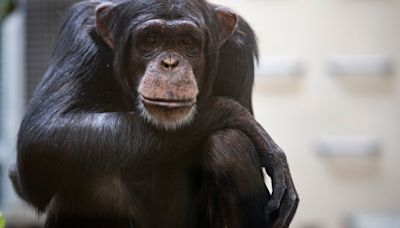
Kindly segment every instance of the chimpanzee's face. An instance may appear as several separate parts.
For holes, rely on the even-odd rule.
[[[205,48],[206,38],[212,37],[214,48],[218,49],[233,33],[237,20],[236,15],[225,8],[210,9],[204,1],[181,0],[175,1],[152,0],[144,2],[126,1],[126,5],[117,6],[112,3],[105,3],[98,6],[96,10],[96,28],[98,33],[108,45],[118,53],[124,53],[123,64],[120,68],[124,68],[124,80],[128,80],[129,94],[137,94],[138,107],[142,117],[155,126],[169,130],[175,129],[190,123],[196,113],[196,105],[200,92],[204,93],[202,88],[213,82],[207,82],[205,52],[210,51],[210,47]],[[219,31],[210,32],[205,23],[204,14],[210,21],[215,18],[212,27],[218,27]],[[129,30],[129,38],[121,42],[116,39],[128,32]],[[117,24],[125,31],[111,29]],[[135,5],[134,9],[123,9],[127,5]],[[118,45],[125,42],[129,43],[124,46]],[[131,24],[123,24],[123,20],[127,21]],[[217,54],[219,50],[211,50]]]
[[[138,100],[139,108],[143,117],[153,124],[166,129],[174,129],[189,123],[195,114],[197,97],[199,93],[199,84],[204,66],[203,43],[203,34],[201,30],[195,23],[188,20],[173,20],[153,19],[145,22],[138,26],[133,33],[132,42],[131,61],[135,66],[144,69],[135,72],[144,72],[139,76],[138,93]],[[138,80],[136,77],[132,80]]]

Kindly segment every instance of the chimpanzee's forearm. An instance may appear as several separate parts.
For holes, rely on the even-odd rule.
[[[254,118],[250,112],[238,102],[230,98],[226,97],[218,97],[213,99],[210,103],[203,106],[207,108],[201,109],[203,113],[199,116],[198,122],[202,124],[202,128],[207,128],[209,132],[213,132],[224,129],[229,128],[235,128],[240,130],[248,136],[253,142],[258,150],[263,151],[267,151],[272,152],[276,151],[277,145],[269,135],[262,127]]]
[[[44,118],[40,121],[32,122],[27,117],[22,123],[18,139],[17,172],[9,174],[19,178],[12,178],[17,191],[21,193],[22,198],[28,201],[40,210],[44,210],[55,193],[62,189],[67,189],[71,186],[77,186],[70,183],[78,183],[96,175],[100,175],[125,166],[139,152],[145,152],[148,145],[142,138],[140,124],[135,121],[136,116],[129,113],[86,113],[82,114],[68,114],[60,116],[53,120]]]
[[[297,209],[299,198],[293,182],[286,158],[285,154],[282,149],[278,146],[252,115],[237,102],[231,99],[221,97],[215,99],[212,104],[214,116],[207,115],[203,116],[209,120],[202,120],[205,122],[209,121],[210,125],[210,129],[220,127],[222,122],[234,129],[238,129],[248,136],[253,143],[258,153],[259,158],[262,165],[266,170],[268,174],[272,179],[273,189],[272,197],[268,202],[266,206],[266,214],[271,214],[275,219],[273,227],[288,227]]]

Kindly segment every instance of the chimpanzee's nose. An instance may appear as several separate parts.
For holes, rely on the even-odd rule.
[[[161,63],[163,66],[165,68],[169,70],[173,70],[176,66],[177,68],[178,63],[179,63],[178,59],[171,55],[168,56],[161,61]]]

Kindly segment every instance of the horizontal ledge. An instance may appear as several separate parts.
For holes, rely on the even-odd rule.
[[[259,64],[257,66],[256,64],[255,73],[257,76],[278,77],[289,77],[296,76],[300,75],[304,73],[304,66],[302,62],[298,58],[289,56],[261,56],[259,60]]]
[[[364,157],[368,157],[377,155],[381,152],[382,148],[382,144],[379,139],[374,137],[352,136],[325,136],[318,139],[316,143],[316,150],[319,155],[326,156],[347,156]]]
[[[328,69],[329,73],[333,75],[344,76],[381,76],[392,75],[394,71],[395,65],[391,57],[383,55],[345,55],[339,56],[340,55],[331,57],[328,61]]]

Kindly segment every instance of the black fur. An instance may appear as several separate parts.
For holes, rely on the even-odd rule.
[[[271,221],[267,218],[264,210],[269,194],[263,182],[260,166],[267,164],[261,159],[257,159],[257,153],[263,154],[255,141],[262,139],[268,141],[266,149],[272,149],[273,140],[263,133],[261,138],[251,133],[262,131],[248,111],[252,112],[251,95],[254,69],[253,60],[257,53],[255,37],[249,26],[240,17],[238,29],[221,49],[217,49],[217,33],[219,26],[212,10],[216,7],[203,1],[185,1],[149,0],[121,1],[115,0],[117,16],[112,23],[113,33],[117,34],[115,52],[108,48],[95,31],[95,7],[102,1],[84,1],[73,6],[69,11],[57,42],[49,68],[35,92],[30,102],[18,135],[16,175],[10,175],[20,196],[41,212],[48,211],[47,227],[266,227]],[[127,80],[126,72],[129,35],[128,30],[145,20],[155,16],[170,19],[181,17],[194,21],[206,32],[206,66],[200,89],[198,114],[191,125],[172,132],[167,132],[151,126],[138,115],[136,108],[136,90]],[[231,99],[220,99],[219,95],[236,99],[244,108]]]

